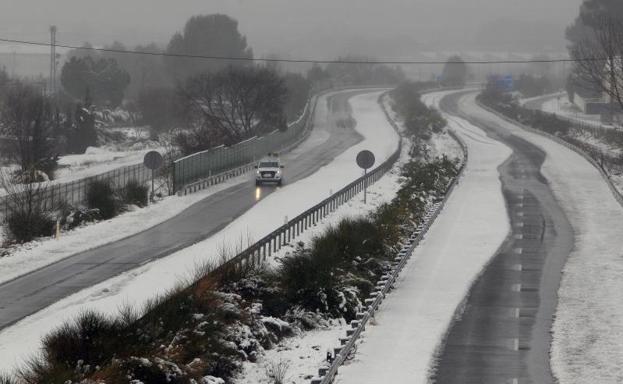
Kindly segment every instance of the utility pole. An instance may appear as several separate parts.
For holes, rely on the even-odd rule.
[[[50,62],[50,85],[49,89],[51,95],[56,93],[56,77],[57,69],[56,46],[56,40],[57,26],[50,26],[51,41],[50,42],[51,49]]]

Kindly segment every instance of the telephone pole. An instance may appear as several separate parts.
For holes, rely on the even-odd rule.
[[[56,93],[56,77],[57,69],[56,46],[56,40],[57,26],[51,26],[50,29],[51,39],[50,44],[51,48],[50,67],[50,85],[49,89],[51,95]]]

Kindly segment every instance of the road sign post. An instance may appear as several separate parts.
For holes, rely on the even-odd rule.
[[[375,157],[372,152],[367,150],[362,150],[364,151],[359,152],[356,158],[357,165],[364,170],[364,204],[367,204],[367,188],[368,184],[367,175],[367,170],[373,166],[375,162]]]
[[[155,185],[154,181],[155,177],[155,171],[161,168],[164,162],[164,160],[162,156],[159,152],[155,151],[151,151],[146,153],[144,157],[144,166],[151,170],[151,186],[150,201],[153,202],[155,193]]]

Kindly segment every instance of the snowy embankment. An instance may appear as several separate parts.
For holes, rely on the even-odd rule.
[[[476,106],[472,96],[464,104],[464,109],[481,118],[490,120],[538,146],[547,153],[542,172],[572,225],[576,244],[563,270],[558,305],[553,327],[553,343],[551,353],[551,363],[554,374],[561,384],[608,383],[623,383],[623,371],[621,364],[623,357],[623,302],[620,295],[623,290],[623,237],[623,209],[614,197],[611,190],[598,170],[580,155],[564,146],[535,133],[528,132]]]
[[[443,210],[405,268],[394,291],[384,302],[373,324],[367,329],[354,361],[341,369],[336,383],[375,383],[380,382],[403,383],[426,383],[434,356],[455,314],[473,282],[507,236],[510,227],[497,169],[512,153],[506,146],[487,137],[484,132],[462,120],[446,116],[449,120],[449,126],[467,143],[469,158],[464,174]],[[435,107],[446,92],[424,95],[424,102]]]
[[[91,147],[87,148],[84,154],[62,156],[59,160],[59,167],[56,173],[54,183],[64,183],[102,174],[122,167],[142,164],[145,154],[152,150],[163,150],[155,142],[149,145],[137,145],[135,149],[120,151],[106,147],[101,148]]]
[[[41,337],[64,322],[73,318],[81,311],[91,309],[113,314],[124,304],[140,307],[148,300],[173,288],[181,279],[186,278],[195,267],[210,262],[218,262],[220,250],[224,247],[234,247],[242,241],[246,243],[246,238],[259,239],[282,224],[285,217],[293,217],[328,196],[330,191],[335,191],[363,174],[354,161],[357,153],[363,149],[374,151],[379,165],[395,151],[399,139],[377,103],[381,91],[355,96],[350,101],[353,108],[353,116],[357,121],[356,130],[366,139],[347,150],[333,161],[310,176],[278,190],[264,198],[252,209],[241,216],[221,231],[210,238],[193,246],[128,272],[71,296],[39,312],[0,332],[0,370],[12,369],[16,364],[21,364],[40,344]],[[305,145],[321,145],[324,141],[315,136],[315,130],[309,139],[293,152],[293,156],[305,150]],[[317,113],[326,111],[327,103],[320,101]],[[111,225],[119,225],[119,221],[113,221]]]
[[[276,348],[266,351],[257,363],[245,362],[236,384],[269,384],[273,382],[266,374],[266,370],[273,362],[287,362],[289,367],[286,381],[291,384],[309,384],[309,376],[315,373],[320,366],[326,361],[326,352],[339,344],[339,338],[344,337],[346,330],[351,326],[337,322],[331,327],[307,332],[292,338],[285,338]],[[270,260],[272,265],[276,265],[280,259],[292,252],[299,241],[308,244],[314,237],[323,233],[332,225],[336,225],[343,219],[347,217],[354,218],[368,215],[381,205],[391,201],[395,196],[401,185],[401,178],[400,174],[402,166],[410,160],[409,152],[410,144],[405,141],[400,159],[388,173],[368,190],[367,204],[363,204],[362,197],[358,196],[332,213],[316,226],[303,233],[295,242],[283,248]],[[433,158],[446,156],[450,159],[460,159],[463,155],[461,147],[446,131],[433,136],[429,143],[430,156]],[[402,130],[402,125],[385,97],[385,106],[391,117]]]
[[[75,254],[123,239],[162,223],[177,215],[197,202],[240,183],[252,183],[252,175],[245,174],[197,193],[184,196],[169,196],[149,207],[125,213],[110,220],[94,223],[90,223],[70,231],[62,233],[60,239],[44,238],[22,245],[16,245],[6,251],[7,256],[0,258],[0,283],[10,280]],[[312,148],[323,144],[329,138],[329,133],[321,127],[312,131],[310,137],[292,152],[293,157]],[[330,93],[319,98],[315,121],[324,122],[327,115],[326,99],[335,93]],[[76,155],[76,164],[89,155]],[[103,160],[107,155],[101,153],[98,160]],[[326,196],[324,192],[319,192],[319,196]],[[3,237],[0,233],[0,242]],[[317,186],[312,192],[318,190]]]

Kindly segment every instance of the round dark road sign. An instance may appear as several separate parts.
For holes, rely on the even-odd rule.
[[[147,153],[146,153],[144,157],[144,163],[145,167],[151,170],[156,170],[162,167],[164,161],[162,156],[159,152],[155,151],[151,151]]]
[[[357,161],[358,166],[364,169],[368,169],[372,167],[374,165],[375,161],[375,157],[373,153],[367,150],[362,150],[364,151],[359,152],[356,158],[356,163]]]

